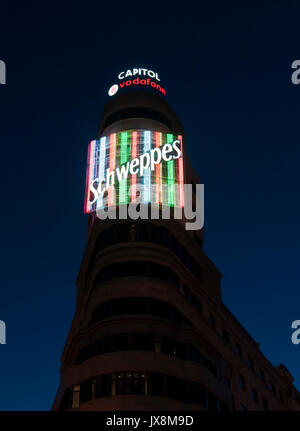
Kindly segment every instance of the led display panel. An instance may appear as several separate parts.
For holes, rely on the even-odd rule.
[[[150,130],[140,130],[127,130],[101,137],[100,139],[91,141],[88,148],[85,200],[84,211],[90,213],[109,206],[117,206],[139,201],[146,204],[167,205],[171,207],[184,207],[182,136]]]

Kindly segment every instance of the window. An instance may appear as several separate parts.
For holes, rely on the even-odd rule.
[[[156,226],[150,223],[138,223],[134,224],[124,223],[116,223],[114,226],[103,231],[99,234],[96,242],[94,248],[91,260],[86,274],[89,275],[95,258],[101,250],[113,244],[131,241],[142,241],[155,243],[168,248],[177,255],[198,280],[201,281],[201,268],[188,253],[186,249],[180,245],[174,235],[171,234],[167,229]],[[114,277],[118,276],[118,267],[116,271],[112,271],[110,278],[113,278],[113,273],[117,273]]]
[[[73,389],[72,387],[68,387],[65,391],[62,398],[61,405],[60,404],[59,410],[66,410],[72,408],[73,393]]]
[[[149,394],[155,396],[159,396],[163,395],[164,385],[164,377],[162,374],[158,373],[152,373],[151,377],[149,380]]]
[[[186,265],[190,271],[192,268],[192,262],[190,257],[188,257],[190,256],[186,254],[185,258],[186,264]]]
[[[263,410],[265,411],[269,411],[269,408],[268,403],[266,399],[263,399]]]
[[[126,333],[122,334],[116,334],[104,337],[97,340],[91,344],[83,347],[80,349],[76,359],[76,364],[80,364],[92,357],[112,352],[131,351],[144,351],[161,352],[185,360],[194,361],[199,363],[206,367],[210,372],[217,376],[217,370],[213,363],[199,352],[194,346],[189,343],[178,342],[167,337],[146,333]],[[87,400],[88,395],[83,395]]]
[[[92,379],[92,399],[96,398],[95,397],[96,391],[95,392],[96,388],[96,384],[97,380],[96,379]]]
[[[202,313],[202,304],[199,300],[195,299],[193,304],[196,309],[199,313]]]
[[[228,332],[224,327],[223,330],[222,336],[224,340],[228,345],[229,343],[229,334]]]
[[[235,405],[235,400],[233,394],[232,397],[232,410],[235,411],[236,410]]]
[[[193,304],[193,296],[191,292],[186,289],[186,297],[187,301],[191,304]]]
[[[176,342],[168,338],[165,338],[163,341],[162,346],[163,352],[167,354],[172,356],[176,356]]]
[[[96,398],[108,396],[115,394],[115,389],[116,385],[115,380],[116,382],[116,375],[106,374],[107,375],[102,375],[97,377],[96,382],[96,386],[95,390]]]
[[[137,394],[146,394],[147,392],[146,377],[146,373],[142,373],[134,372],[131,375],[131,380],[130,384],[131,392],[128,393]]]
[[[146,378],[146,374],[142,372],[122,372],[116,374],[116,390],[115,395],[130,394],[145,394],[145,389],[146,387],[145,382]]]
[[[79,407],[80,401],[80,385],[74,385],[73,388],[73,395],[72,408],[76,408]]]
[[[75,386],[66,389],[59,409],[63,410],[71,408],[76,408],[90,399],[90,395],[86,398],[85,396],[80,399],[79,394],[83,387],[86,387],[85,392],[89,395],[91,387],[96,386],[92,398],[97,398],[127,394],[136,394],[158,396],[179,400],[186,403],[201,405],[208,410],[219,411],[229,410],[227,406],[213,394],[208,391],[203,385],[197,382],[182,380],[176,377],[159,373],[146,373],[142,371],[122,371],[116,373],[101,375]]]
[[[257,393],[256,389],[252,388],[251,391],[251,397],[254,402],[257,403]]]
[[[279,393],[279,397],[281,402],[283,402],[284,401],[282,392],[280,390]]]
[[[254,370],[254,363],[251,357],[248,357],[248,365],[250,369]]]
[[[242,403],[240,406],[240,411],[247,411],[246,405],[245,407]]]
[[[172,398],[178,400],[182,399],[182,393],[184,392],[185,386],[184,382],[181,380],[175,377],[171,376],[166,376],[166,395],[168,398]]]
[[[125,393],[125,387],[124,382],[123,373],[117,373],[116,378],[116,395],[123,394]]]
[[[111,300],[97,306],[93,313],[89,325],[109,317],[127,314],[145,314],[169,320],[177,324],[184,326],[192,326],[184,316],[182,316],[180,312],[167,302],[145,297],[146,298],[120,298]]]
[[[261,381],[265,381],[264,372],[261,370],[259,370],[259,374],[258,372],[259,378]]]
[[[185,254],[183,249],[181,245],[179,243],[177,253],[178,258],[182,261],[184,260],[184,254]]]
[[[188,302],[192,305],[201,313],[202,313],[202,303],[197,299],[193,293],[189,291],[186,285],[182,286],[179,286],[179,288],[180,292],[184,294]]]
[[[217,411],[222,411],[222,404],[220,400],[218,398],[217,400]]]
[[[121,120],[131,118],[147,118],[154,119],[165,125],[170,129],[172,129],[172,124],[166,116],[159,112],[151,108],[145,107],[130,107],[128,108],[124,108],[108,116],[104,123],[103,128],[104,129],[115,122]]]
[[[242,350],[241,346],[237,343],[236,342],[235,351],[239,356],[242,356]]]
[[[180,284],[179,286],[179,290],[182,295],[185,296],[187,295],[187,289],[185,285]]]
[[[182,285],[178,277],[171,269],[166,266],[147,261],[125,261],[109,265],[101,269],[98,273],[94,281],[94,288],[97,287],[108,280],[114,279],[118,277],[148,277],[158,279],[170,284],[180,291],[180,293],[184,295],[189,303],[195,307],[201,314],[202,310],[202,304],[188,288],[186,285]]]
[[[92,400],[94,397],[94,396],[95,391],[93,391],[93,385],[95,382],[95,380],[91,380],[91,379],[85,382],[80,385],[80,405],[85,402]]]
[[[273,382],[270,382],[270,383],[269,387],[272,392],[275,392],[275,387]]]
[[[239,375],[238,378],[238,383],[240,388],[245,391],[245,380],[243,376],[241,375]]]
[[[229,389],[231,389],[231,384],[229,379],[227,378],[225,378],[224,381],[225,386]]]
[[[161,352],[162,348],[162,340],[160,336],[155,336],[154,346],[155,348],[155,352]]]
[[[173,278],[176,277],[169,269],[167,266],[156,264],[152,262],[144,261],[134,262],[136,261],[125,261],[109,265],[101,269],[97,275],[94,283],[99,284],[112,279],[119,277],[150,277],[159,279],[168,282]]]
[[[215,318],[213,314],[211,313],[210,315],[209,322],[212,328],[215,328]]]

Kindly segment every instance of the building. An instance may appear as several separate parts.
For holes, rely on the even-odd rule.
[[[259,346],[222,302],[220,284],[221,274],[203,250],[203,231],[186,231],[181,220],[99,220],[92,211],[88,218],[87,244],[78,277],[77,304],[75,314],[61,359],[61,381],[52,410],[215,410],[300,410],[300,395],[293,385],[293,378],[283,364],[275,368],[260,351]],[[184,152],[186,141],[183,127],[171,108],[161,96],[143,91],[117,94],[105,107],[97,138],[132,130],[143,130],[183,137],[184,182],[195,185],[201,182]]]

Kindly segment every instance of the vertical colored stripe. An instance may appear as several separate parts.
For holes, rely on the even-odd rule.
[[[128,149],[129,145],[128,144],[128,132],[121,132],[120,153],[120,170],[122,166],[122,165],[126,163],[128,160],[130,148],[129,147],[129,152]],[[124,204],[128,203],[128,180],[124,178],[122,178],[120,182],[119,189],[119,204]]]
[[[184,180],[183,165],[183,161],[182,142],[182,136],[180,135],[178,135],[178,140],[180,141],[180,145],[181,155],[179,159],[178,160],[179,181],[179,188],[180,192],[179,201],[179,205],[182,209],[184,206]]]
[[[158,204],[162,203],[161,202],[161,189],[160,191],[162,180],[162,164],[160,163],[155,165],[155,177],[156,191],[155,202]],[[155,141],[156,147],[160,147],[162,143],[162,133],[158,132],[155,132]]]
[[[109,171],[111,172],[115,170],[116,166],[116,133],[112,133],[110,136],[109,141]],[[108,206],[116,204],[114,197],[115,198],[113,191],[114,185],[111,185],[108,190]]]
[[[175,167],[174,160],[170,160],[168,161],[167,162],[167,174],[168,194],[168,204],[172,206],[174,206],[174,201],[175,201],[174,197],[174,193]],[[167,134],[167,143],[171,144],[173,141],[173,135],[171,134]]]
[[[138,136],[138,132],[134,131],[133,133],[132,131],[131,144],[131,159],[133,159],[137,157],[137,148]],[[133,202],[136,200],[137,188],[137,176],[136,174],[132,174],[131,179],[131,202]]]
[[[89,143],[88,148],[87,160],[86,179],[85,199],[84,206],[84,212],[87,213],[88,211],[89,192],[90,176],[90,157],[91,147],[91,143]]]
[[[104,186],[100,185],[101,180],[105,179],[105,166],[106,146],[106,137],[101,137],[99,144],[98,142],[99,150],[98,171],[97,176],[99,179],[99,184],[98,189],[100,193],[100,188]],[[96,205],[97,208],[103,208],[103,194],[98,194],[98,199]]]
[[[90,189],[90,185],[94,178],[93,177],[94,168],[95,148],[96,141],[95,140],[90,142],[90,152],[89,171],[89,182],[88,186]],[[91,212],[93,208],[93,205],[88,204],[88,211]],[[90,190],[88,193],[88,198],[90,201]]]
[[[143,185],[144,183],[143,192],[143,202],[145,203],[149,203],[151,199],[151,169],[150,167],[144,170],[144,178]],[[144,131],[144,148],[143,153],[150,151],[151,147],[151,131]]]
[[[98,170],[99,150],[100,142],[101,141],[97,140],[95,142],[94,152],[93,165],[93,179],[97,179],[98,177]],[[94,202],[92,206],[92,210],[95,210],[96,208],[97,202],[98,201]]]

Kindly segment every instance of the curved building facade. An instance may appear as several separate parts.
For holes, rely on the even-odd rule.
[[[203,251],[203,231],[186,231],[182,220],[101,220],[91,211],[88,217],[87,243],[77,282],[77,302],[75,314],[61,359],[61,382],[53,406],[54,410],[208,410],[216,411],[231,410],[299,410],[299,395],[292,382],[293,378],[284,366],[274,367],[259,350],[259,346],[222,303],[220,285],[221,274]],[[201,182],[185,154],[185,133],[182,125],[169,105],[159,96],[144,92],[134,92],[115,96],[105,107],[97,138],[125,132],[141,131],[182,137],[183,167],[184,183],[194,185]]]

